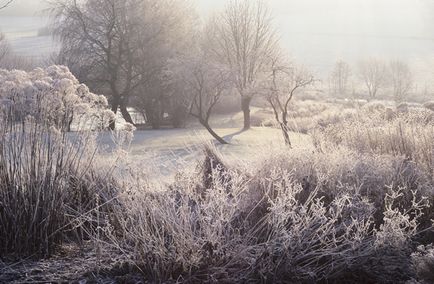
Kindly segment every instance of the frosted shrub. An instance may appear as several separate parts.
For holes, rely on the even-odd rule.
[[[398,104],[396,108],[398,113],[408,113],[409,109],[409,105],[407,103],[403,102],[399,104]]]
[[[273,186],[277,196],[270,200],[270,211],[267,215],[267,225],[270,229],[267,236],[268,242],[264,244],[264,253],[258,257],[256,264],[261,275],[267,280],[273,282],[278,282],[284,279],[294,281],[312,281],[336,277],[335,273],[357,264],[361,254],[369,255],[374,253],[374,248],[369,245],[370,241],[371,214],[374,210],[372,205],[368,201],[346,195],[337,196],[330,204],[322,199],[316,190],[312,191],[304,201],[300,200],[299,195],[303,189],[292,181],[289,175],[282,178],[287,180],[286,186],[282,187],[281,180],[277,179],[278,183]]]
[[[53,253],[58,245],[68,240],[80,241],[84,238],[89,238],[98,223],[96,211],[106,212],[108,206],[106,202],[110,201],[116,194],[116,184],[112,179],[107,177],[110,167],[102,169],[96,165],[95,155],[97,148],[93,136],[85,135],[66,135],[54,127],[50,127],[39,124],[30,118],[24,123],[1,122],[0,134],[0,254],[47,256]]]
[[[227,191],[227,183],[214,183],[211,188],[201,189],[207,192],[201,195],[197,187],[202,182],[201,175],[196,175],[188,178],[179,176],[175,187],[170,190],[159,189],[155,187],[146,188],[140,183],[130,192],[123,195],[121,201],[128,205],[123,213],[119,223],[122,228],[123,236],[120,240],[114,236],[110,237],[117,243],[128,244],[124,249],[134,254],[140,268],[153,279],[167,279],[181,277],[191,277],[190,272],[221,265],[225,263],[227,257],[236,253],[234,250],[239,242],[243,242],[232,223],[236,219],[239,200]],[[231,182],[239,191],[244,187],[233,177]]]
[[[432,206],[420,192],[428,192],[433,184],[419,171],[411,171],[405,168],[405,158],[388,155],[361,154],[353,150],[341,148],[323,152],[314,152],[307,150],[267,152],[267,159],[236,169],[210,150],[206,151],[205,162],[190,172],[179,173],[174,183],[169,186],[145,182],[133,173],[120,199],[119,210],[115,209],[118,218],[113,228],[108,227],[104,230],[112,245],[131,257],[132,261],[150,281],[167,281],[171,279],[180,283],[203,282],[224,282],[228,283],[253,282],[287,283],[325,281],[349,282],[354,281],[370,282],[397,281],[408,280],[415,275],[411,267],[410,255],[412,243],[421,231],[430,231],[427,225],[421,225],[428,208]]]
[[[428,101],[430,102],[426,102],[424,105],[425,108],[429,110],[434,111],[434,101]]]
[[[372,101],[374,102],[369,102],[364,105],[363,105],[362,109],[368,112],[375,113],[383,113],[386,109],[385,105],[383,103],[376,101]]]
[[[90,132],[65,133],[74,122],[78,130],[82,119],[86,121],[86,130],[103,130],[114,116],[107,108],[107,101],[105,97],[92,94],[86,86],[79,83],[65,66],[52,66],[45,69],[36,69],[30,72],[0,70],[0,237],[0,255],[23,255],[46,256],[51,255],[60,244],[67,240],[81,241],[92,236],[99,224],[104,222],[99,217],[106,216],[107,210],[117,193],[117,184],[109,174],[112,170],[110,165],[98,166],[98,146],[95,141],[95,135]]]
[[[87,87],[79,82],[65,66],[51,66],[45,69],[39,68],[29,72],[14,70],[10,71],[0,70],[0,106],[2,110],[3,119],[21,120],[27,116],[31,116],[38,121],[51,125],[63,130],[69,130],[72,124],[78,129],[86,128],[101,129],[105,128],[112,119],[114,119],[114,114],[108,109],[108,104],[107,100],[104,96],[91,93]]]
[[[423,211],[430,206],[429,202],[426,197],[418,199],[415,191],[410,191],[413,196],[411,200],[411,205],[407,207],[405,211],[401,210],[397,208],[398,204],[396,204],[400,197],[403,197],[402,189],[391,189],[384,199],[385,206],[384,211],[383,223],[378,231],[376,231],[377,246],[382,246],[403,247],[405,243],[415,236],[418,231],[418,223],[423,214]]]
[[[328,125],[340,122],[354,115],[355,109],[351,108],[347,108],[343,105],[339,105],[327,103],[310,101],[295,101],[289,106],[288,119],[288,126],[291,131],[306,134],[317,128],[322,128]],[[277,127],[276,125],[274,116],[270,113],[256,125],[271,127]]]
[[[432,243],[431,245],[423,246],[423,245],[418,247],[416,252],[412,253],[412,259],[414,267],[415,267],[418,278],[421,282],[420,283],[434,283],[434,247]]]
[[[385,121],[379,116],[374,116],[369,118],[361,117],[344,121],[335,125],[331,125],[325,128],[324,131],[316,131],[312,137],[316,146],[321,149],[338,146],[344,146],[358,151],[362,153],[368,153],[387,154],[397,156],[403,156],[415,163],[432,179],[434,175],[434,147],[432,141],[434,141],[434,121],[429,120],[423,111],[400,116],[390,121]]]

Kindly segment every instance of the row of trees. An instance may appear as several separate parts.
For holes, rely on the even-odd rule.
[[[68,66],[75,76],[90,87],[93,92],[109,96],[112,113],[120,112],[127,122],[135,124],[127,108],[132,106],[143,113],[154,128],[158,128],[165,113],[170,113],[176,126],[188,115],[195,117],[220,143],[227,143],[210,127],[210,119],[216,106],[224,95],[239,96],[244,117],[244,129],[250,129],[250,104],[255,96],[264,96],[274,111],[276,120],[281,127],[286,143],[290,146],[288,123],[288,106],[297,91],[313,83],[313,76],[303,68],[297,66],[287,59],[279,44],[278,37],[273,27],[271,14],[264,1],[229,0],[225,9],[202,24],[194,14],[187,0],[57,0],[52,3],[52,28],[61,45],[59,53],[52,59],[56,64]],[[16,61],[11,68],[5,65],[6,58],[12,58],[9,46],[4,37],[0,37],[0,64],[9,69],[24,69]],[[114,118],[110,124],[111,129],[115,128]]]
[[[387,88],[391,88],[395,100],[401,101],[407,97],[411,92],[414,86],[413,77],[411,70],[408,64],[402,61],[394,60],[387,63],[378,59],[372,58],[358,62],[356,69],[356,76],[364,86],[370,100],[378,97],[379,91]],[[350,65],[343,61],[338,61],[335,65],[330,76],[330,90],[332,94],[343,95],[348,94],[350,88],[352,73]]]
[[[167,83],[164,76],[169,60],[180,54],[184,54],[195,37],[194,20],[189,14],[188,6],[181,1],[171,0],[90,0],[84,1],[69,0],[56,2],[52,10],[54,31],[61,43],[61,49],[56,63],[67,65],[79,79],[87,84],[95,91],[109,96],[112,110],[115,114],[119,110],[127,122],[134,123],[127,109],[130,104],[146,110],[147,116],[157,128],[159,119],[163,111],[161,106],[170,107],[165,104],[175,92]]]
[[[142,111],[156,129],[165,113],[169,113],[178,122],[183,115],[193,115],[220,143],[226,143],[210,126],[210,118],[216,105],[224,95],[239,95],[244,116],[244,129],[250,129],[250,104],[255,95],[264,95],[274,110],[285,137],[285,141],[289,144],[287,113],[289,102],[297,91],[313,82],[313,77],[305,70],[295,66],[284,56],[272,23],[272,16],[264,1],[230,0],[225,9],[202,24],[186,0],[58,0],[52,8],[54,33],[62,44],[57,63],[67,65],[78,78],[90,86],[92,91],[106,94],[110,97],[111,109],[115,113],[119,110],[127,122],[134,123],[126,107],[132,106]],[[111,127],[115,127],[113,120]]]

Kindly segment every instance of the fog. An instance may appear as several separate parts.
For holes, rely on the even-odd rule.
[[[14,0],[8,7],[1,11],[0,12],[0,17],[3,16],[31,16],[42,15],[42,11],[48,7],[48,1],[44,0]],[[0,3],[4,3],[6,1],[2,0]]]
[[[223,283],[434,283],[434,0],[5,0],[0,0],[0,283]],[[57,3],[48,17],[46,1]]]
[[[433,77],[434,73],[431,69],[434,63],[434,3],[426,0],[291,0],[270,0],[269,3],[276,18],[275,24],[281,35],[282,42],[293,57],[307,65],[322,75],[328,73],[335,61],[341,59],[353,64],[361,58],[372,57],[380,57],[386,59],[399,59],[407,61],[420,73],[420,84],[425,84]],[[199,0],[199,5],[202,11],[206,13],[213,9],[223,6],[224,1]]]
[[[336,60],[344,60],[353,64],[362,58],[373,57],[380,57],[386,59],[398,59],[407,61],[418,74],[420,85],[428,84],[434,74],[430,67],[434,64],[434,3],[428,0],[277,0],[268,0],[269,5],[275,17],[275,25],[281,36],[282,43],[291,55],[299,61],[304,63],[321,76],[325,76],[330,70]],[[42,12],[47,6],[47,2],[43,0],[16,0],[6,9],[0,12],[0,29],[10,37],[29,37],[29,19],[15,17],[43,16]],[[200,15],[205,18],[217,10],[223,8],[225,1],[207,0],[192,0],[197,6]],[[16,39],[15,47],[22,53],[36,56],[34,48],[25,48],[20,43],[25,42],[27,47],[32,45],[27,41]],[[38,27],[32,31],[39,29],[42,21],[35,20],[34,25]],[[44,40],[38,39],[38,46],[43,45]],[[44,50],[53,45],[47,43]],[[8,17],[13,15],[15,19]]]

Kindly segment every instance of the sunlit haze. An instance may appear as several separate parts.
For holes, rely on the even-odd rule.
[[[365,57],[380,57],[390,59],[401,59],[406,60],[418,71],[420,84],[429,84],[434,75],[431,67],[434,63],[434,2],[426,0],[274,0],[267,0],[275,19],[275,25],[281,36],[282,44],[292,56],[310,67],[322,76],[329,72],[334,62],[339,59],[345,60],[351,63]],[[17,0],[0,13],[0,29],[12,38],[29,36],[29,32],[37,30],[45,22],[30,18],[12,19],[6,16],[43,16],[42,11],[48,6],[44,0]],[[225,1],[217,0],[194,0],[200,14],[204,19],[216,11],[223,9]],[[26,44],[26,39],[15,39],[18,50],[23,53],[35,56],[40,47],[42,51],[53,46],[49,42],[38,40],[36,44],[38,49],[31,48],[32,43]]]
[[[0,283],[175,283],[179,284],[248,283],[434,283],[434,0],[0,0]]]

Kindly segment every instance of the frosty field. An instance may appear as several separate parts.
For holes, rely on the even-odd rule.
[[[341,284],[434,284],[434,80],[433,4],[419,0],[0,0],[0,283],[149,284]]]
[[[204,129],[154,130],[148,130],[136,131],[130,145],[126,150],[128,153],[128,159],[130,163],[140,165],[157,175],[163,174],[170,180],[179,170],[192,165],[196,163],[204,157],[203,149],[207,144],[219,151],[227,160],[235,160],[248,162],[259,158],[267,153],[271,149],[285,148],[280,130],[263,127],[257,127],[246,131],[242,131],[238,128],[216,128],[215,130],[225,138],[230,144],[228,145],[220,145],[214,141],[210,135]],[[307,135],[297,133],[293,133],[292,136],[294,140],[294,148],[308,147],[312,147],[310,139]],[[113,149],[112,134],[106,133],[98,138],[100,148]]]

